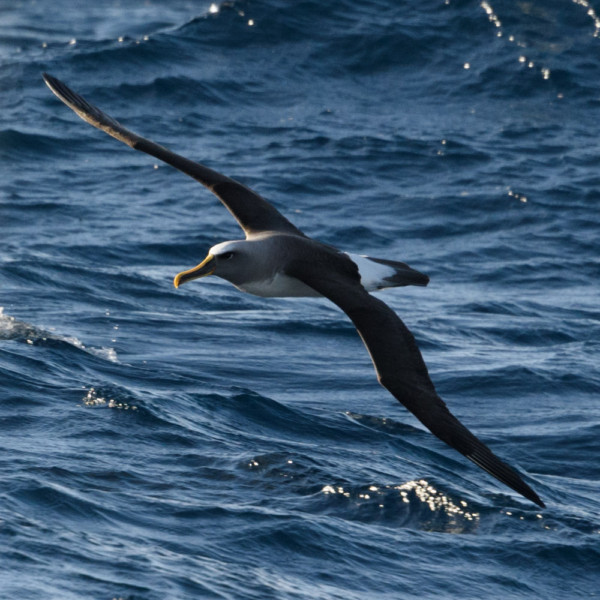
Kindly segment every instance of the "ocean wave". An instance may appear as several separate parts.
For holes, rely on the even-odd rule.
[[[3,160],[0,340],[2,475],[3,593],[5,597],[190,598],[213,597],[342,600],[382,597],[424,598],[538,597],[553,600],[596,593],[599,531],[598,508],[598,320],[597,128],[599,19],[588,0],[448,2],[273,0],[157,3],[105,2],[82,4],[77,10],[60,0],[50,10],[42,3],[5,3],[0,30],[0,154]],[[88,127],[51,94],[39,75],[53,73],[131,129],[247,184],[271,201],[308,234],[349,251],[405,261],[433,277],[428,288],[387,290],[378,296],[396,310],[417,337],[435,385],[453,412],[529,481],[549,507],[543,511],[516,496],[438,441],[379,386],[367,354],[350,321],[326,300],[253,298],[214,278],[175,291],[172,275],[199,262],[213,244],[244,235],[215,197],[188,178]]]
[[[18,320],[14,317],[4,313],[4,308],[0,306],[0,340],[12,340],[22,342],[34,346],[59,347],[66,346],[80,350],[110,362],[117,363],[118,359],[116,351],[112,348],[98,348],[86,346],[77,337],[71,336],[65,336],[48,331],[26,322]]]

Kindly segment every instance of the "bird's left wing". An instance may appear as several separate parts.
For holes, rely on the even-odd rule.
[[[347,275],[348,267],[343,275],[339,276],[341,265],[329,265],[332,257],[316,258],[319,268],[305,260],[294,261],[285,272],[299,279],[333,302],[350,317],[371,356],[379,381],[385,387],[435,435],[506,485],[543,508],[545,504],[515,470],[501,460],[451,413],[442,399],[438,396],[414,337],[399,317],[385,303],[371,295],[357,282]]]
[[[63,82],[48,74],[43,74],[44,80],[54,94],[86,122],[135,149],[151,155],[183,172],[202,184],[217,196],[234,217],[247,235],[268,231],[276,231],[303,236],[303,233],[290,222],[269,203],[256,193],[238,182],[209,168],[175,153],[164,147],[131,131],[66,86]]]

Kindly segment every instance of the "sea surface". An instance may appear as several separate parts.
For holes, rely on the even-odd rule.
[[[301,1],[1,0],[0,22],[0,598],[77,600],[252,599],[580,599],[600,596],[600,2],[596,0],[427,0]],[[544,511],[517,495],[435,438],[378,383],[368,356],[348,318],[333,305],[322,299],[263,299],[243,294],[224,281],[209,277],[175,290],[172,276],[199,263],[213,244],[243,237],[234,220],[211,193],[180,173],[86,125],[53,95],[40,77],[44,70],[59,78],[135,131],[241,181],[261,193],[308,235],[355,253],[404,261],[432,277],[428,288],[398,288],[379,293],[414,332],[438,390],[453,412],[500,456],[519,469],[548,505]]]

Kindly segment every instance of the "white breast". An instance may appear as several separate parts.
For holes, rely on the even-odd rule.
[[[257,296],[266,297],[320,297],[321,295],[313,289],[297,279],[283,274],[278,274],[271,279],[258,281],[249,282],[236,286],[243,291]]]
[[[375,262],[371,260],[366,256],[346,253],[357,266],[359,270],[359,274],[361,278],[361,283],[367,291],[374,291],[386,287],[390,287],[390,283],[385,281],[385,277],[391,277],[397,272],[393,267]]]

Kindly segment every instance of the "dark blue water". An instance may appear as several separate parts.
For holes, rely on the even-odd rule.
[[[138,599],[590,598],[600,590],[600,22],[598,1],[348,1],[170,2],[27,0],[0,3],[0,557],[1,598]],[[41,81],[41,71],[53,73],[133,129],[256,188],[309,235],[355,252],[405,261],[431,276],[430,287],[389,290],[381,294],[416,334],[436,386],[454,413],[501,456],[520,469],[549,507],[542,511],[504,487],[432,436],[378,384],[366,352],[347,318],[327,301],[255,299],[212,277],[175,290],[171,277],[199,262],[213,243],[242,236],[232,218],[212,195],[187,177],[89,127],[56,99]]]

